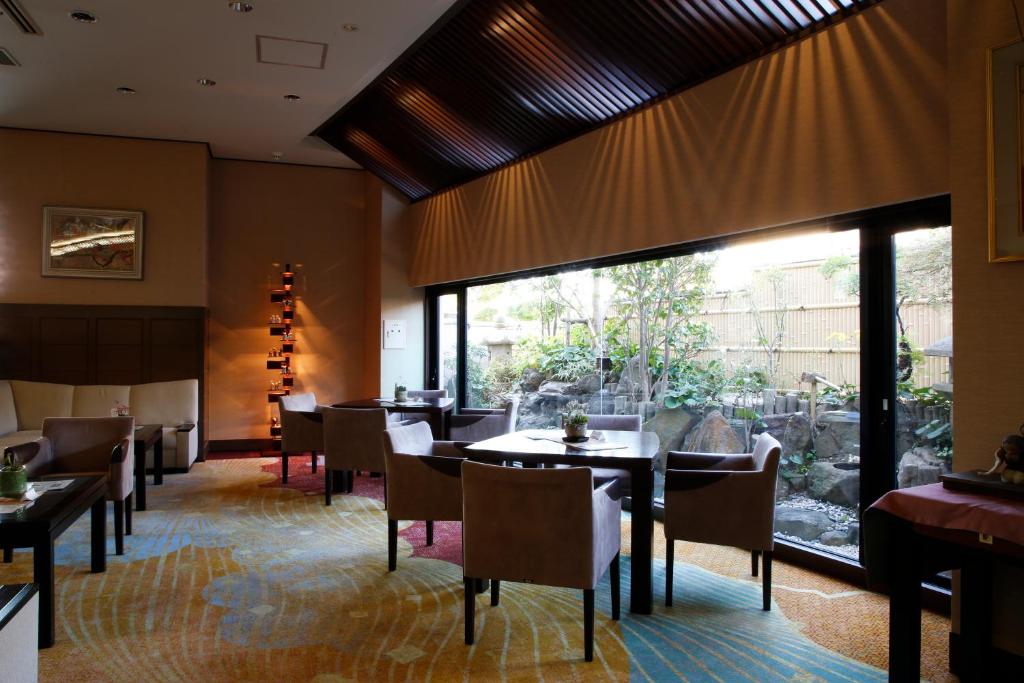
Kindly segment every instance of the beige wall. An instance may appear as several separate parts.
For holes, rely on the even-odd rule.
[[[35,303],[206,306],[207,179],[210,160],[206,146],[199,144],[0,129],[0,303]],[[41,243],[42,207],[46,205],[139,210],[145,211],[143,280],[137,281],[41,277]]]
[[[297,372],[295,392],[312,391],[322,403],[357,398],[362,394],[365,345],[364,172],[249,162],[213,160],[212,221],[210,232],[209,435],[211,439],[266,438],[271,409],[265,393],[275,373],[264,368],[267,350],[280,342],[268,334],[267,321],[276,308],[269,302],[269,291],[279,285],[284,262],[290,262],[296,274],[297,307],[295,368]]]
[[[631,251],[768,226],[943,193],[948,190],[945,5],[934,0],[888,0],[838,25],[694,88],[625,119],[468,184],[411,206],[410,225],[414,248],[410,277],[412,285],[423,285]]]
[[[1018,38],[1012,7],[1007,3],[984,3],[984,13],[973,0],[950,0],[948,7],[951,30],[949,36],[950,187],[952,192],[953,226],[955,396],[954,426],[957,469],[988,467],[1003,435],[1015,432],[1024,420],[1024,307],[1021,294],[1024,289],[1024,262],[991,264],[987,260],[987,136],[986,49]]]

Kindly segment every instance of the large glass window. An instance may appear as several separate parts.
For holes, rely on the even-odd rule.
[[[949,468],[952,453],[951,412],[952,373],[949,227],[905,231],[905,214],[894,213],[891,224],[873,217],[869,233],[856,229],[807,231],[677,255],[465,286],[458,296],[464,297],[464,378],[450,375],[456,359],[444,357],[447,384],[464,388],[463,408],[499,407],[513,394],[521,400],[517,430],[558,427],[569,402],[583,403],[590,414],[640,414],[644,429],[658,433],[662,448],[657,464],[655,498],[662,496],[665,451],[749,452],[756,436],[768,432],[782,443],[783,453],[776,493],[776,532],[780,539],[851,560],[858,558],[860,507],[892,487],[930,483]],[[870,397],[871,418],[862,420],[862,377]],[[861,306],[862,276],[871,287]],[[878,339],[861,339],[862,325]],[[862,437],[872,445],[862,454]]]

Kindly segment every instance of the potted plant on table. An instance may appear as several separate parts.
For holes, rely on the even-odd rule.
[[[589,418],[586,412],[585,405],[579,402],[574,401],[566,404],[566,411],[562,416],[562,423],[567,439],[581,441],[586,439],[586,431]]]
[[[404,384],[400,383],[396,383],[394,393],[396,403],[397,402],[404,402],[408,400],[408,393],[407,388]]]
[[[9,449],[4,452],[3,464],[0,468],[0,495],[19,498],[24,495],[27,489],[27,469],[16,454]]]

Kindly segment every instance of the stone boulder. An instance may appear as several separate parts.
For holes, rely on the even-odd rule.
[[[848,461],[851,456],[860,457],[860,414],[855,412],[841,411],[826,411],[818,414],[815,427],[814,448],[818,461]]]
[[[855,538],[856,534],[848,530],[833,530],[824,532],[817,540],[824,545],[831,546],[837,546],[852,545],[856,544]]]
[[[538,393],[542,398],[553,399],[558,399],[573,394],[573,383],[553,380],[545,380],[538,388]]]
[[[716,410],[709,413],[694,427],[687,433],[683,441],[682,450],[693,452],[726,453],[742,453],[746,450],[744,444],[720,411]]]
[[[621,372],[617,382],[616,393],[620,395],[627,395],[636,397],[641,393],[642,381],[642,368],[639,356],[635,356],[626,363]]]
[[[856,508],[859,504],[859,495],[860,473],[859,468],[851,469],[843,469],[830,462],[815,462],[811,467],[807,477],[808,486],[807,490],[810,497],[832,503]]]
[[[763,420],[766,426],[765,431],[770,434],[780,442],[784,455],[790,455],[796,453],[804,453],[814,448],[811,422],[806,414],[798,412],[792,412],[765,416]]]
[[[601,377],[595,374],[582,377],[572,384],[570,393],[579,394],[597,394],[601,389]]]
[[[682,408],[671,409],[663,408],[656,412],[653,418],[644,423],[643,431],[655,433],[659,439],[659,449],[656,459],[656,466],[659,472],[665,472],[665,457],[668,450],[681,450],[684,437],[701,418]]]
[[[899,460],[897,479],[899,488],[903,488],[924,485],[938,482],[941,474],[950,472],[949,464],[945,461],[936,457],[934,450],[927,446],[919,446],[906,451]]]
[[[777,506],[775,514],[775,531],[807,541],[816,540],[832,526],[831,520],[825,512],[782,506]]]
[[[544,375],[538,370],[534,368],[526,368],[523,372],[520,382],[520,387],[524,393],[536,392],[544,380]]]

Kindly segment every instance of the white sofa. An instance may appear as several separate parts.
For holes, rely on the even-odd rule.
[[[72,385],[0,379],[0,449],[41,438],[42,420],[47,417],[108,417],[118,403],[128,406],[136,424],[163,424],[163,464],[166,469],[189,469],[198,454],[198,379],[130,385]],[[147,468],[152,466],[152,452],[147,454]]]

